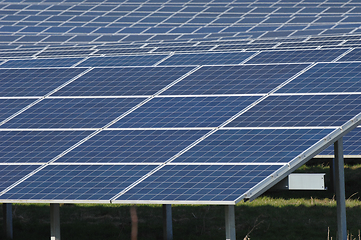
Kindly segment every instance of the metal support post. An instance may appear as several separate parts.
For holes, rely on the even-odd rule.
[[[3,225],[5,237],[7,239],[13,239],[13,232],[12,215],[12,204],[10,203],[3,203]]]
[[[341,137],[337,142],[334,143],[335,161],[335,186],[337,205],[337,239],[340,240],[347,240],[347,233],[346,216],[345,193],[344,169],[343,148],[343,141]]]
[[[328,189],[332,192],[335,193],[335,158],[334,158],[330,160],[330,180]]]
[[[233,205],[226,205],[225,208],[225,220],[226,236],[226,240],[236,240],[235,220],[235,206]]]
[[[172,211],[171,204],[163,204],[163,236],[164,240],[173,240],[173,236],[172,221]]]
[[[50,216],[51,238],[49,239],[54,240],[60,240],[60,215],[59,204],[50,204]]]

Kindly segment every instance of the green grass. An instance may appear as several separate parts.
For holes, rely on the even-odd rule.
[[[252,202],[242,202],[236,205],[236,221],[237,239],[243,239],[247,234],[252,240],[261,239],[275,240],[284,239],[321,239],[326,240],[329,227],[331,236],[335,239],[336,231],[336,203],[333,193],[329,191],[285,191],[280,192],[269,192]],[[111,240],[130,239],[131,222],[130,220],[129,205],[119,205],[63,204],[61,208],[61,229],[62,239],[69,240],[78,240],[107,239]],[[224,220],[224,206],[184,205],[174,205],[173,210],[173,222],[174,240],[195,239],[200,240],[225,239]],[[49,214],[50,210],[48,204],[13,204],[14,224],[14,239],[41,240],[49,239],[50,231]],[[353,236],[357,236],[361,225],[361,203],[360,199],[361,181],[361,165],[345,166],[347,209],[348,229]],[[138,205],[137,210],[139,221],[139,230],[138,239],[155,240],[162,239],[162,210],[161,205]],[[297,171],[303,172],[329,172],[328,167],[320,166],[304,166]]]

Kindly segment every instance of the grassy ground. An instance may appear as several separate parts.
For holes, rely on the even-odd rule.
[[[252,202],[241,202],[236,207],[237,239],[242,239],[248,235],[251,240],[262,239],[274,240],[285,239],[327,239],[329,228],[334,240],[336,233],[336,202],[331,191],[289,191],[287,192],[269,192]],[[78,205],[66,204],[61,206],[61,229],[62,239],[69,240],[78,240],[107,239],[111,240],[130,239],[130,231],[131,227],[129,209],[129,205]],[[175,205],[173,209],[174,240],[193,239],[202,240],[225,239],[224,222],[224,206],[215,206]],[[41,240],[49,239],[50,232],[49,227],[49,206],[45,204],[13,204],[14,226],[14,239]],[[361,181],[361,165],[353,165],[345,168],[348,228],[354,239],[360,240],[358,236],[361,226],[361,203],[360,199]],[[161,205],[138,205],[137,210],[139,221],[139,232],[138,239],[143,240],[162,239],[162,210]],[[309,167],[303,166],[299,171],[310,172],[328,172],[328,168],[320,165]]]

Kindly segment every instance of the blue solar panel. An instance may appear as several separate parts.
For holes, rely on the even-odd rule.
[[[1,121],[0,122],[11,116],[13,114],[25,107],[34,101],[33,99],[0,99],[0,117]]]
[[[34,165],[1,165],[0,168],[0,191],[4,191],[3,190],[19,180],[24,176],[39,167],[40,166]]]
[[[361,128],[359,127],[353,130],[343,137],[343,148],[344,155],[355,156],[361,156],[361,137],[360,139],[361,133]],[[320,153],[320,155],[333,155],[334,153],[334,146],[330,146],[330,147]]]
[[[361,86],[360,82],[361,72],[361,63],[320,63],[315,66],[276,92],[279,93],[314,93],[337,92],[361,92]]]
[[[227,127],[285,127],[308,126],[340,126],[357,114],[361,112],[361,95],[307,95],[285,96],[270,96],[254,107],[227,125]]]
[[[155,168],[155,166],[141,165],[74,165],[67,166],[58,165],[49,165],[0,197],[0,199],[22,199],[45,200],[108,200],[135,181]]]
[[[215,50],[217,51],[224,50],[239,50],[246,49],[250,50],[263,49],[271,48],[275,46],[275,44],[274,43],[266,44],[268,43],[260,44],[229,44],[221,45],[217,46]]]
[[[260,182],[275,171],[281,167],[276,165],[248,166],[212,165],[167,165],[150,176],[123,195],[116,199],[120,201],[125,200],[141,200],[158,201],[162,200],[183,201],[233,201]]]
[[[4,97],[25,96],[43,96],[45,95],[59,86],[70,80],[85,70],[80,68],[73,68],[71,69],[0,69],[0,96]]]
[[[255,65],[233,66],[206,66],[201,68],[166,91],[162,94],[169,95],[181,95],[222,94],[250,94],[267,93],[298,72],[305,68],[308,65],[302,64],[287,64],[283,65]]]
[[[102,127],[142,101],[142,98],[97,98],[93,99],[83,98],[67,99],[46,99],[35,105],[12,120],[1,126],[3,128],[98,128]]]
[[[180,54],[176,54],[172,56],[159,65],[206,65],[229,64],[238,64],[245,60],[249,57],[255,53],[253,52],[234,52],[230,53],[202,53]]]
[[[32,163],[47,162],[79,141],[90,134],[92,132],[78,131],[7,131],[2,131],[0,137],[1,146],[0,149],[1,153],[0,160],[1,163]]]
[[[142,53],[146,53],[152,51],[150,50],[154,50],[151,48],[125,48],[121,49],[106,49],[97,51],[97,54],[109,54],[107,55],[116,54],[124,54],[131,53],[129,54]]]
[[[216,127],[228,119],[259,98],[260,97],[163,97],[158,97],[153,99],[112,126],[112,127],[129,128],[172,127]]]
[[[157,48],[154,52],[180,52],[184,51],[185,52],[202,51],[207,51],[211,49],[213,47],[211,46],[193,46],[195,47],[190,46],[178,47],[180,46],[176,46],[174,47],[161,47]]]
[[[61,58],[57,59],[53,58],[55,59],[45,59],[17,60],[10,60],[1,65],[0,66],[2,68],[27,68],[48,67],[70,67],[82,60],[82,58]]]
[[[152,95],[194,68],[190,67],[140,67],[136,68],[132,67],[130,68],[96,68],[54,94],[57,96],[109,96],[142,95]]]
[[[325,46],[336,46],[342,42],[341,40],[339,41],[325,41],[319,42],[321,41],[309,42],[303,42],[291,43],[289,42],[280,44],[278,47],[281,48],[307,48]]]
[[[78,66],[82,67],[94,67],[115,66],[151,66],[155,64],[166,57],[168,56],[166,55],[141,55],[137,56],[126,56],[104,57],[92,57],[83,62]]]
[[[249,64],[255,64],[276,63],[294,63],[317,62],[327,62],[331,61],[335,59],[339,56],[347,51],[347,49],[331,49],[329,50],[304,50],[282,51],[266,51],[262,52],[247,62]]]
[[[175,163],[179,162],[190,163],[273,163],[277,162],[286,163],[290,161],[322,138],[333,131],[333,129],[256,129],[242,130],[232,129],[230,130],[219,130],[173,161]]]
[[[60,159],[56,162],[97,163],[122,163],[126,162],[137,163],[163,163],[180,151],[208,132],[207,130],[127,130],[119,131],[113,130],[111,131],[103,131],[81,145]]]
[[[9,51],[11,52],[4,53],[0,53],[0,58],[9,59],[13,58],[30,57],[32,56],[37,52],[33,51],[21,52],[17,51]]]
[[[68,50],[65,49],[61,51],[46,50],[38,54],[38,57],[64,57],[75,56],[88,55],[94,52],[94,50],[78,50],[80,51]]]
[[[354,50],[350,52],[344,56],[339,60],[337,61],[361,61],[361,49],[354,49]]]

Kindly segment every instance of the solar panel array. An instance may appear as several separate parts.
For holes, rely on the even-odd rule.
[[[300,156],[317,154],[333,142],[323,142],[338,133],[341,127],[353,123],[352,128],[357,125],[361,110],[360,49],[361,4],[355,1],[179,1],[77,1],[73,0],[57,1],[13,1],[5,0],[0,2],[0,142],[0,200],[4,202],[22,202],[174,203],[232,204],[260,193],[279,180],[278,174],[291,171],[304,161]],[[361,155],[360,140],[361,128],[357,128],[345,136],[345,155]],[[326,149],[323,154],[333,154],[332,149]]]

